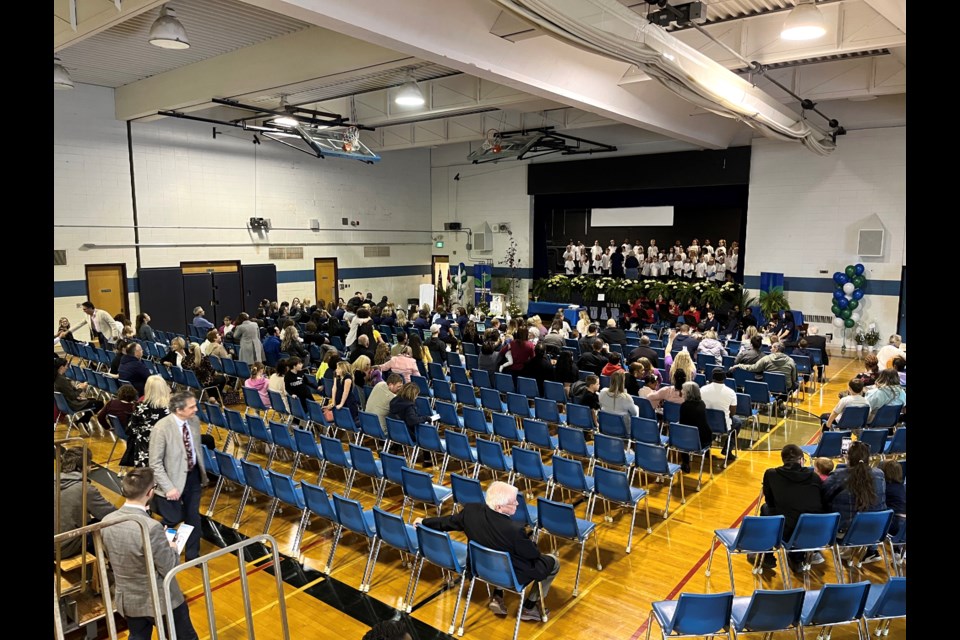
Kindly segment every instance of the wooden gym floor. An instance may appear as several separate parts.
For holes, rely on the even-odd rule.
[[[520,637],[526,640],[545,638],[578,638],[632,640],[646,636],[650,602],[677,597],[680,592],[721,592],[731,590],[725,552],[717,550],[711,577],[704,575],[715,529],[737,526],[742,516],[756,514],[764,470],[780,465],[779,450],[786,443],[808,444],[818,439],[820,414],[831,410],[847,380],[860,370],[859,360],[835,357],[827,371],[829,381],[799,402],[798,411],[767,426],[750,449],[748,425],[741,432],[739,459],[723,470],[714,448],[714,480],[705,467],[703,488],[697,492],[695,476],[684,474],[686,504],[680,504],[679,488],[674,488],[669,518],[662,519],[666,485],[648,484],[652,533],[647,535],[642,503],[638,510],[631,554],[625,553],[630,512],[611,509],[612,522],[606,521],[601,502],[596,509],[602,570],[597,570],[592,540],[588,541],[577,598],[571,597],[579,546],[558,540],[561,570],[546,601],[550,614],[547,624],[521,622]],[[278,540],[291,639],[333,638],[360,639],[372,623],[398,615],[394,608],[406,589],[409,569],[401,567],[398,553],[383,545],[369,594],[357,590],[368,552],[365,542],[349,533],[340,541],[330,578],[319,573],[330,550],[332,526],[315,516],[304,534],[299,560],[288,557],[300,514],[288,507],[276,515],[269,533]],[[446,587],[437,567],[424,566],[413,612],[408,616],[411,636],[420,640],[445,637],[456,598],[456,587]],[[221,557],[210,563],[217,637],[224,640],[253,637],[246,627],[236,558]],[[246,506],[238,532],[229,528],[235,518],[241,490],[223,491],[212,518],[204,522],[203,554],[263,531],[268,500],[262,496]],[[273,562],[266,548],[249,554],[245,567],[250,587],[256,639],[282,638],[278,621]],[[511,639],[518,600],[507,594],[508,619],[497,618],[486,607],[487,591],[479,584],[474,592],[464,637],[487,640]],[[195,627],[202,638],[210,638],[200,571],[190,570],[180,574],[180,583],[188,599]],[[782,568],[756,581],[742,555],[733,560],[737,595],[748,595],[755,588],[782,588]],[[87,440],[97,463],[105,463],[112,443],[108,436],[95,436]],[[810,589],[837,580],[830,562],[813,567]],[[359,476],[350,495],[370,508],[375,498],[368,480]],[[402,496],[397,488],[388,488],[382,508],[399,513]],[[886,581],[882,562],[864,566],[864,577],[875,582]],[[331,492],[343,489],[343,477],[337,470],[329,470],[323,483]],[[311,461],[297,469],[296,478],[317,482],[317,463]],[[897,620],[891,628],[889,638],[906,638],[906,622]],[[857,637],[852,627],[837,627],[832,637],[837,640]],[[107,498],[119,505],[123,499],[107,487],[99,487]],[[206,513],[213,486],[205,489],[200,513]],[[272,468],[289,473],[289,462],[275,461]],[[109,465],[112,472],[118,471],[119,450]],[[262,464],[265,456],[254,452],[249,459]],[[484,487],[492,480],[487,473],[480,473]],[[545,535],[539,544],[544,551],[550,547]],[[218,447],[223,447],[225,432],[217,436]],[[584,517],[585,505],[577,506],[578,516]],[[55,435],[62,437],[64,429],[61,425]],[[660,632],[654,622],[653,637]]]

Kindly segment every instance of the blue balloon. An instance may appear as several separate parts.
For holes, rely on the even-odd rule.
[[[841,298],[836,301],[836,305],[842,309],[846,309],[848,307],[849,301],[844,297]]]
[[[844,300],[845,300],[844,291],[843,293],[842,289],[837,289],[836,291],[835,289],[833,296],[837,301]]]
[[[840,278],[838,282],[841,285],[848,283],[851,279],[844,273],[840,273]]]
[[[862,299],[864,295],[864,293],[862,289],[855,289],[855,290],[852,295],[853,299],[858,300]]]
[[[862,263],[858,263],[855,265],[855,269],[856,275],[861,275],[865,272],[865,268],[863,264]]]
[[[844,282],[844,278],[846,277],[844,273],[838,271],[834,273],[832,277],[835,282],[836,283],[842,285]]]

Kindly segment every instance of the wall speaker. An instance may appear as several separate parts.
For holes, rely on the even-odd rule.
[[[881,229],[861,229],[859,232],[857,255],[864,257],[883,257],[883,249],[884,231]]]
[[[444,224],[444,230],[461,230],[462,226],[461,222],[448,222]]]

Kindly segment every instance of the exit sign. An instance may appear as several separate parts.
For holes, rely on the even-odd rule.
[[[442,241],[438,241],[435,243],[435,247],[438,248],[443,248],[444,246],[444,242]]]

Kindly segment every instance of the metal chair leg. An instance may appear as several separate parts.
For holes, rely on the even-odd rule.
[[[475,584],[476,578],[472,577],[470,582],[464,606],[464,609],[457,634],[459,637],[463,637],[465,622],[467,617],[470,604],[470,601]]]

